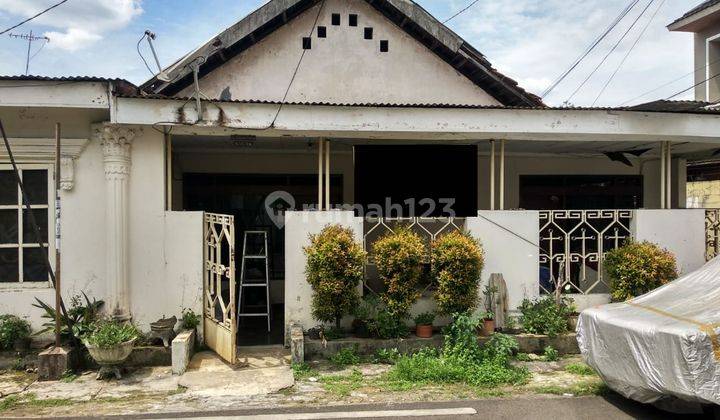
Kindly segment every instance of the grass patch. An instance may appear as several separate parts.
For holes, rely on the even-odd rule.
[[[309,364],[305,363],[293,363],[291,366],[295,380],[303,380],[313,376],[316,377],[319,375],[317,371],[313,370]]]
[[[362,374],[359,370],[355,369],[348,375],[330,375],[322,377],[321,381],[325,390],[333,394],[340,396],[349,396],[351,392],[359,388],[363,385],[363,378]]]
[[[595,376],[596,374],[593,368],[584,363],[573,363],[569,364],[565,367],[565,371],[576,375],[587,376]]]
[[[31,394],[19,395],[11,395],[0,400],[0,413],[12,409],[25,407],[34,408],[47,408],[65,406],[74,404],[74,401],[69,399],[57,399],[53,398],[47,399],[38,399],[36,395],[29,393]]]
[[[604,396],[609,394],[610,390],[605,383],[597,381],[588,381],[566,386],[559,386],[555,385],[551,386],[543,386],[534,388],[534,392],[541,394],[563,395],[568,394],[575,396]]]

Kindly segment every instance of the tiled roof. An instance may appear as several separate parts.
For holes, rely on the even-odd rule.
[[[69,82],[122,82],[134,86],[132,83],[124,79],[118,78],[109,78],[90,76],[60,76],[56,77],[32,75],[0,75],[0,81],[46,81]]]
[[[679,18],[673,22],[668,26],[671,26],[681,21],[694,15],[715,5],[720,4],[720,0],[707,0],[689,11]]]

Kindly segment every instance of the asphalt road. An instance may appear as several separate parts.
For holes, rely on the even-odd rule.
[[[551,420],[568,419],[690,419],[713,418],[712,416],[692,415],[673,415],[650,406],[633,402],[616,395],[604,397],[489,399],[452,402],[381,405],[363,405],[290,408],[272,409],[246,409],[164,414],[160,413],[115,417],[110,418],[135,419],[175,419],[179,418],[208,420],[225,419],[272,420],[298,420],[364,418],[403,419],[427,419],[431,420],[450,419],[547,419]]]

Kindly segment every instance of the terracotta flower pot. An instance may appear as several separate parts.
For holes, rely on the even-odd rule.
[[[431,325],[417,325],[416,328],[416,333],[417,337],[422,338],[431,338],[433,334],[433,326]]]
[[[482,336],[489,336],[493,334],[495,330],[495,320],[493,319],[487,319],[483,320]]]

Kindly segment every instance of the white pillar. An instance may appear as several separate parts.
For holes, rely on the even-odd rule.
[[[318,211],[321,211],[323,208],[323,151],[324,139],[320,138],[318,141]]]
[[[132,129],[118,126],[104,125],[98,128],[103,147],[106,188],[106,272],[107,289],[106,296],[107,308],[115,318],[123,320],[130,319],[129,285],[128,270],[128,185],[131,163],[131,144],[136,132]]]
[[[506,141],[501,139],[500,156],[500,163],[499,186],[499,210],[505,210],[505,145]]]
[[[330,201],[330,142],[325,140],[325,150],[326,154],[325,159],[325,210],[331,210]]]
[[[666,203],[666,184],[665,186],[666,178],[666,173],[665,175],[666,167],[665,159],[666,157],[666,152],[665,150],[666,146],[666,142],[661,142],[660,165],[660,209],[665,209]]]
[[[673,209],[672,196],[672,160],[671,143],[668,141],[665,148],[666,150],[666,172],[665,170],[666,179],[665,184],[667,189],[666,194],[666,209]]]
[[[495,140],[490,140],[491,149],[490,154],[490,210],[495,210],[495,150]]]

